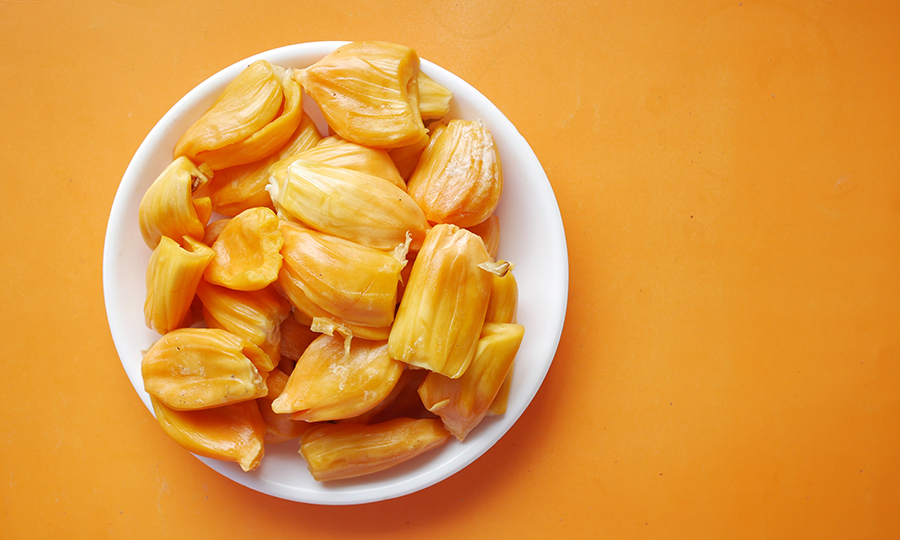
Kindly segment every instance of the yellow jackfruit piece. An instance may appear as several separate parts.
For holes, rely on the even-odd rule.
[[[164,236],[152,254],[147,268],[146,279],[146,295],[144,307],[145,322],[148,327],[162,334],[186,325],[184,320],[189,314],[194,297],[204,272],[214,255],[213,250],[190,237],[184,237],[185,249],[170,238]]]
[[[391,148],[408,145],[420,139],[425,133],[418,102],[418,87],[419,57],[413,49],[400,45],[382,42],[354,42],[341,47],[306,69],[298,70],[295,76],[309,96],[317,103],[330,127],[343,138],[362,145],[379,148]]]
[[[486,313],[491,289],[491,273],[481,268],[482,264],[490,262],[490,258],[480,238],[475,234],[452,225],[440,224],[430,230],[416,258],[389,336],[390,355],[395,359],[440,373],[451,378],[457,378],[464,373],[474,355]]]
[[[399,255],[363,246],[337,237],[311,230],[290,222],[281,221],[280,228],[284,243],[282,249],[283,263],[278,279],[279,284],[295,308],[311,318],[332,317],[337,325],[345,324],[374,328],[387,327],[393,322],[400,273],[405,265],[405,251],[401,250]]]
[[[139,225],[142,236],[148,247],[154,250],[163,236],[181,240],[185,235],[198,240],[203,238],[208,215],[202,220],[191,196],[198,188],[209,180],[209,174],[203,172],[187,158],[179,157],[174,160],[157,178],[146,191],[139,206]]]
[[[467,120],[455,119],[450,121],[444,129],[437,129],[431,136],[428,147],[423,151],[416,169],[408,183],[408,192],[424,211],[428,220],[433,223],[450,223],[464,228],[478,224],[490,217],[497,207],[502,191],[503,178],[499,153],[492,136],[481,120]]]
[[[357,171],[325,164],[290,158],[277,163],[270,168],[270,183],[268,189],[276,208],[287,217],[314,229],[377,249],[392,249],[405,241],[408,233],[412,239],[411,249],[418,249],[429,225],[422,210],[404,190],[381,178]]]
[[[513,265],[507,264],[505,270],[501,267],[501,271],[492,275],[492,282],[491,295],[485,320],[488,323],[515,323],[518,303],[518,292],[517,283],[512,271]],[[501,415],[506,411],[514,366],[513,364],[497,395],[494,399],[488,411],[488,415]]]
[[[423,403],[428,410],[440,417],[448,430],[462,442],[470,431],[481,422],[499,391],[512,365],[524,334],[524,327],[517,324],[486,323],[478,343],[477,353],[465,373],[457,379],[451,379],[437,373],[430,373],[418,390]]]
[[[221,329],[195,328],[183,328],[169,332],[156,341],[143,356],[141,370],[145,390],[168,407],[177,410],[196,410],[222,406],[226,404],[255,399],[266,395],[267,389],[260,371],[269,372],[272,368],[271,361],[262,350],[245,339]]]
[[[514,265],[505,261],[500,261],[496,272],[492,272],[491,292],[485,322],[506,323],[515,323],[518,303],[518,288],[516,280],[513,274]]]
[[[155,415],[164,432],[180,445],[192,453],[206,457],[238,463],[244,471],[251,471],[258,467],[264,454],[265,424],[255,401],[247,401],[204,410],[180,411],[169,408],[158,399],[150,396]]]
[[[295,131],[300,122],[302,113],[302,94],[300,86],[292,79],[291,71],[260,59],[244,69],[235,80],[231,82],[210,109],[193,124],[175,145],[174,156],[185,156],[197,163],[205,164],[213,171],[253,162],[272,155],[282,147]]]
[[[435,81],[421,70],[418,74],[418,103],[420,114],[423,119],[431,119],[440,118],[449,113],[452,96],[452,92],[448,89]]]
[[[282,263],[281,249],[283,240],[279,227],[280,220],[272,210],[262,207],[256,207],[244,211],[230,220],[224,227],[216,240],[211,246],[215,254],[204,275],[205,279],[210,283],[241,291],[255,291],[263,289],[276,280]]]
[[[407,461],[446,442],[451,437],[438,419],[419,419],[400,418],[373,425],[346,423],[333,424],[325,423],[315,426],[302,435],[300,452],[306,461],[310,472],[316,481],[327,481],[351,478],[382,471]]]
[[[238,291],[210,284],[202,280],[197,288],[197,295],[202,303],[204,320],[209,328],[221,328],[246,339],[263,350],[270,359],[274,367],[280,360],[282,322],[289,316],[291,307],[288,301],[274,290],[272,285],[258,291]]]
[[[403,364],[395,361],[388,355],[386,342],[377,342],[355,339],[347,352],[343,339],[322,335],[311,343],[297,362],[282,393],[272,404],[272,410],[277,413],[291,413],[292,419],[311,422],[337,420],[359,415],[374,407],[390,393],[404,369]]]

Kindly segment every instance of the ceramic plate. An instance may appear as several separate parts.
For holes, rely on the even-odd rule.
[[[525,327],[525,336],[517,356],[507,410],[505,415],[486,418],[462,443],[453,439],[443,446],[395,468],[366,477],[327,483],[313,481],[294,441],[267,446],[260,468],[248,474],[235,464],[204,458],[199,459],[221,474],[247,487],[284,499],[317,504],[339,505],[367,503],[402,496],[435,484],[466,467],[493,446],[521,416],[537,392],[554,358],[564,321],[568,287],[568,269],[566,241],[559,209],[546,175],[532,149],[507,118],[488,99],[462,79],[424,59],[420,69],[453,92],[452,110],[447,118],[481,119],[492,133],[499,148],[504,175],[504,188],[497,214],[500,220],[501,240],[499,258],[514,262],[519,291],[518,322]],[[122,179],[112,207],[104,246],[103,273],[104,296],[111,333],[123,368],[141,399],[152,413],[149,397],[144,390],[140,370],[141,354],[161,336],[144,326],[145,269],[152,251],[144,244],[138,226],[138,208],[143,193],[172,159],[172,149],[183,132],[208,109],[218,94],[250,63],[260,58],[285,67],[302,68],[315,62],[345,42],[317,42],[289,46],[265,52],[239,62],[210,77],[187,94],[155,126],[137,150]],[[322,129],[325,125],[313,102],[305,97],[304,108]]]

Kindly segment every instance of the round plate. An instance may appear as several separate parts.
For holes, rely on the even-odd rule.
[[[553,360],[563,326],[568,294],[568,263],[565,236],[559,209],[548,179],[531,148],[506,117],[482,94],[453,74],[423,59],[420,69],[453,92],[452,109],[447,118],[481,119],[492,133],[499,148],[504,175],[504,189],[497,212],[500,221],[501,241],[498,258],[514,262],[519,291],[518,322],[525,327],[525,335],[517,356],[506,414],[487,418],[461,442],[453,439],[443,446],[387,471],[355,479],[321,483],[312,480],[295,441],[267,446],[259,469],[246,474],[236,464],[199,457],[203,462],[226,477],[255,490],[285,499],[316,504],[359,504],[395,498],[428,487],[456,473],[482,455],[506,433],[535,396]],[[283,47],[245,59],[217,73],[192,90],[164,115],[139,147],[123,176],[113,204],[106,234],[103,259],[103,288],[110,329],[120,360],[134,388],[152,414],[148,393],[144,392],[140,366],[143,351],[148,349],[160,336],[144,325],[145,271],[152,251],[144,244],[138,226],[138,206],[146,189],[172,160],[172,149],[183,132],[208,109],[218,94],[250,63],[261,58],[285,67],[300,68],[310,65],[346,42],[314,42]],[[304,108],[321,128],[325,126],[313,102],[305,96]]]

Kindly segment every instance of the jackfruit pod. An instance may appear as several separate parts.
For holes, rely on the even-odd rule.
[[[400,45],[381,42],[354,42],[341,47],[306,69],[296,71],[295,76],[309,96],[317,103],[330,127],[344,139],[370,147],[391,148],[407,145],[419,140],[426,131],[419,110],[417,77],[419,70],[419,58],[413,49]]]
[[[273,412],[271,403],[282,394],[289,379],[288,375],[276,368],[269,375],[266,381],[268,392],[267,396],[257,399],[259,409],[265,424],[265,442],[273,444],[295,439],[300,436],[313,425],[311,423],[292,420],[289,414],[281,414]]]
[[[169,332],[156,341],[143,356],[141,369],[145,390],[170,408],[177,410],[192,410],[205,409],[266,396],[267,389],[259,367],[271,366],[271,361],[262,350],[245,339],[221,329],[197,328],[183,328]]]
[[[202,280],[197,289],[197,295],[203,304],[203,314],[207,327],[224,329],[238,336],[246,339],[263,350],[271,361],[270,371],[280,360],[282,322],[289,316],[291,309],[289,302],[275,291],[272,286],[253,292],[238,291],[214,285]]]
[[[151,400],[156,418],[166,434],[181,446],[191,452],[201,456],[238,463],[245,472],[253,470],[257,468],[264,454],[264,443],[265,425],[256,401],[246,401],[206,410],[180,411],[169,408],[156,398],[151,396]]]
[[[481,223],[466,228],[480,237],[483,241],[488,252],[492,259],[496,259],[498,254],[500,242],[500,233],[499,216],[493,215]]]
[[[311,318],[329,315],[349,324],[375,328],[388,326],[393,322],[400,272],[406,263],[405,252],[398,256],[326,234],[300,227],[286,221],[280,221],[280,228],[284,243],[282,250],[283,261],[278,280],[280,286],[295,307]]]
[[[304,113],[298,127],[285,145],[274,154],[261,160],[220,170],[214,176],[206,186],[214,211],[227,216],[234,216],[249,208],[261,206],[275,210],[267,189],[269,178],[268,168],[278,161],[313,147],[319,142],[321,136],[312,120]]]
[[[481,120],[466,120],[454,119],[449,122],[445,129],[439,129],[432,135],[428,147],[424,150],[417,167],[408,183],[408,192],[424,211],[428,220],[433,223],[451,223],[461,227],[467,227],[478,224],[490,217],[497,207],[502,191],[502,169],[499,154],[492,136]]]
[[[195,162],[205,164],[214,171],[253,162],[272,155],[287,142],[300,123],[302,112],[302,90],[292,78],[290,71],[260,59],[244,69],[203,116],[189,128],[175,146],[175,156],[186,156]]]
[[[337,137],[328,137],[323,139],[314,147],[295,155],[298,159],[354,170],[384,179],[405,191],[406,184],[386,150],[363,146]]]
[[[329,481],[357,477],[385,470],[411,459],[425,452],[440,446],[448,440],[450,435],[438,419],[421,419],[399,418],[374,425],[346,423],[333,424],[327,423],[316,425],[302,435],[300,450],[314,479],[318,481]]]
[[[488,323],[516,323],[518,297],[517,283],[512,271],[515,266],[510,263],[506,263],[506,270],[492,274],[492,282],[491,295],[485,320]],[[514,365],[513,365],[506,377],[500,390],[494,399],[488,411],[488,415],[499,415],[504,414],[506,410]]]
[[[276,118],[284,100],[282,85],[271,64],[266,61],[261,60],[251,64],[240,73],[224,90],[209,109],[185,132],[175,146],[175,156],[187,156],[193,160],[199,153],[217,149],[242,141],[258,131]]]
[[[492,274],[478,266],[491,261],[482,241],[475,234],[452,225],[440,224],[429,231],[414,264],[390,333],[389,344],[391,357],[409,364],[431,370],[451,378],[458,378],[463,374],[474,356],[489,301]]]
[[[449,113],[452,96],[452,92],[448,89],[435,81],[421,70],[418,74],[418,103],[420,114],[423,119],[431,119],[440,118]]]
[[[430,139],[428,133],[419,140],[409,145],[388,150],[388,153],[395,165],[400,175],[404,181],[404,187],[417,166],[421,154],[428,145]]]
[[[277,413],[291,413],[292,419],[310,422],[338,420],[359,415],[374,407],[390,393],[405,367],[388,356],[386,342],[375,342],[356,339],[352,343],[348,352],[345,348],[344,341],[338,337],[322,335],[312,342],[297,362],[283,392],[272,404],[272,410]]]
[[[485,322],[504,323],[515,323],[518,300],[518,289],[516,280],[513,274],[514,265],[506,261],[499,261],[499,264],[495,264],[496,272],[491,272],[491,292]]]
[[[192,302],[204,272],[214,255],[213,250],[190,237],[184,237],[185,249],[171,238],[163,236],[150,258],[146,274],[146,295],[144,307],[145,324],[160,334],[164,334],[182,326],[190,326],[184,321],[190,314]]]
[[[412,238],[412,249],[418,249],[429,225],[421,209],[405,191],[381,178],[357,171],[325,164],[289,158],[270,167],[270,183],[267,188],[277,209],[291,220],[300,222],[313,229],[378,249],[392,249],[406,240],[407,232]]]
[[[209,174],[203,172],[187,158],[179,157],[174,160],[157,178],[146,191],[139,206],[139,224],[142,237],[149,248],[155,249],[162,236],[181,240],[185,235],[198,240],[203,239],[206,220],[202,220],[191,196],[198,188],[209,180]]]
[[[276,281],[282,262],[281,250],[283,240],[279,227],[280,220],[272,210],[262,207],[247,209],[233,218],[227,223],[211,247],[215,252],[215,256],[207,268],[204,277],[210,283],[241,291],[258,291]]]
[[[310,330],[309,325],[305,325],[301,323],[293,316],[289,316],[281,323],[281,354],[282,358],[287,358],[296,362],[308,346],[319,334]]]
[[[465,373],[457,379],[451,379],[436,373],[430,373],[418,390],[423,403],[427,409],[441,418],[446,429],[462,441],[472,429],[481,422],[499,391],[511,367],[524,335],[524,326],[513,324],[486,323],[478,343],[477,353]]]

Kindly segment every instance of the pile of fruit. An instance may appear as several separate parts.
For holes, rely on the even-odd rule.
[[[503,191],[502,170],[497,148],[488,128],[478,119],[449,119],[452,93],[419,70],[419,58],[410,47],[380,42],[357,42],[343,46],[304,70],[277,66],[261,60],[248,65],[175,145],[172,162],[144,193],[138,217],[143,238],[153,252],[147,269],[146,324],[162,336],[142,357],[142,377],[160,425],[174,440],[195,454],[237,462],[246,472],[259,466],[266,445],[300,439],[300,452],[316,481],[348,478],[383,470],[443,444],[454,435],[460,442],[487,415],[504,413],[513,363],[525,330],[515,321],[518,293],[512,263],[496,259],[501,237],[495,211]],[[303,107],[304,92],[315,102],[330,131],[322,135]]]

